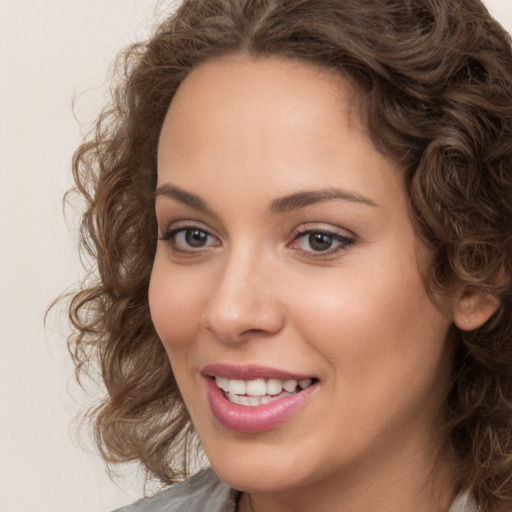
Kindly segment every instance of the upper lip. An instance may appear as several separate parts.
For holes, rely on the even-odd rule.
[[[268,367],[256,365],[238,365],[223,363],[205,365],[201,370],[201,374],[207,377],[222,377],[230,379],[248,380],[261,379],[297,380],[297,381],[315,378],[311,375],[301,374],[289,371]]]

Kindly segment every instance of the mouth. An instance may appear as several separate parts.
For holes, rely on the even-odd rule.
[[[224,396],[232,403],[249,407],[253,407],[267,404],[276,400],[296,394],[314,384],[317,379],[309,378],[299,380],[291,379],[283,380],[275,378],[265,379],[261,378],[250,380],[235,379],[219,376],[214,376],[213,378],[218,388],[224,392]]]
[[[212,414],[223,427],[232,430],[249,433],[261,432],[272,429],[288,421],[306,407],[318,390],[319,380],[313,376],[296,374],[271,368],[256,366],[243,366],[223,364],[213,364],[203,368],[201,372],[205,380],[209,404]]]

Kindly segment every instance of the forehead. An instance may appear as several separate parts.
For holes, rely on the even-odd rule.
[[[354,87],[349,86],[348,81],[343,79],[339,73],[305,61],[277,56],[261,56],[255,57],[236,54],[209,60],[194,68],[183,81],[175,94],[171,110],[178,108],[176,104],[190,95],[204,97],[204,101],[199,100],[197,108],[216,100],[223,101],[225,93],[229,95],[232,102],[243,101],[249,91],[246,85],[248,80],[251,85],[251,93],[256,92],[260,97],[262,102],[280,102],[282,92],[288,92],[290,96],[316,97],[319,103],[327,97],[333,95],[352,100],[356,94]]]
[[[293,132],[294,137],[307,132],[310,137],[314,135],[316,124],[322,124],[325,130],[333,129],[341,122],[350,123],[350,127],[362,130],[360,103],[353,88],[338,75],[323,68],[299,61],[277,57],[255,58],[232,56],[206,62],[194,69],[186,78],[178,89],[168,111],[164,125],[163,132],[172,138],[179,131],[180,138],[192,138],[198,142],[222,143],[228,133],[250,132],[254,140],[265,144],[268,150],[279,137]],[[328,111],[332,116],[325,116]]]
[[[159,183],[170,181],[186,189],[195,181],[200,182],[202,190],[210,190],[222,179],[233,182],[244,181],[246,194],[256,194],[256,185],[265,180],[276,195],[290,194],[292,185],[298,188],[341,186],[346,189],[363,188],[361,195],[377,186],[396,184],[396,176],[390,178],[389,168],[395,176],[397,167],[376,150],[369,138],[361,118],[361,104],[358,93],[340,76],[308,63],[277,57],[255,59],[237,56],[209,61],[194,69],[179,88],[171,104],[164,123],[159,144]],[[343,176],[342,183],[332,183]]]

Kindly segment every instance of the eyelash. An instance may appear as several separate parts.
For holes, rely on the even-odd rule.
[[[348,250],[349,247],[354,244],[355,240],[330,230],[324,229],[305,228],[296,231],[292,240],[287,246],[293,248],[310,257],[319,258],[332,256],[340,252]],[[208,237],[216,239],[208,230],[200,226],[194,225],[185,225],[172,228],[162,235],[158,240],[169,242],[171,248],[174,252],[186,255],[193,255],[205,249],[209,249],[212,245],[201,246],[196,248],[189,246],[189,249],[181,249],[176,241],[176,236],[182,234],[186,236],[187,232],[195,231],[203,234],[208,241]],[[338,242],[336,247],[325,250],[306,250],[299,247],[292,247],[306,237],[310,237],[313,235],[318,235],[329,238],[330,243]],[[212,246],[221,245],[218,242]],[[311,237],[309,243],[311,248]]]
[[[346,251],[350,246],[354,244],[355,240],[352,238],[347,237],[333,231],[327,229],[309,228],[301,229],[297,231],[290,245],[292,245],[300,240],[313,235],[319,235],[329,237],[332,243],[337,242],[340,244],[333,248],[329,248],[326,250],[319,250],[315,251],[314,249],[308,251],[300,248],[296,248],[302,253],[304,253],[311,257],[319,258],[332,256],[340,252]]]
[[[208,230],[200,226],[194,225],[184,225],[186,226],[181,226],[170,229],[157,239],[159,240],[169,242],[172,250],[178,253],[185,254],[193,254],[201,250],[209,247],[210,246],[196,248],[199,250],[195,250],[192,246],[189,250],[179,248],[175,237],[181,233],[185,235],[189,232],[195,231],[196,232],[200,232],[206,235],[206,237],[215,238]]]

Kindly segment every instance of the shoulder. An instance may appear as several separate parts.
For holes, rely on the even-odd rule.
[[[144,498],[132,504],[112,512],[198,512],[202,511],[213,512],[235,512],[237,492],[221,482],[213,470],[209,469],[200,473],[149,498]]]

